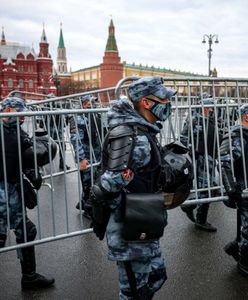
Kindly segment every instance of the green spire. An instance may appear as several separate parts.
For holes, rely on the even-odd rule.
[[[63,35],[62,30],[62,23],[59,25],[61,26],[60,30],[60,34],[58,48],[65,48],[64,43]]]
[[[112,19],[111,19],[109,27],[109,34],[106,47],[105,50],[105,52],[118,52],[118,50],[115,37],[115,30]]]

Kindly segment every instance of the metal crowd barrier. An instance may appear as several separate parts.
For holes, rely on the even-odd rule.
[[[80,201],[81,187],[79,168],[74,159],[74,150],[70,141],[70,131],[68,119],[72,118],[76,119],[79,114],[90,119],[87,129],[88,136],[91,146],[91,158],[95,157],[90,135],[92,122],[94,122],[96,113],[101,116],[101,130],[98,134],[101,146],[108,126],[106,114],[113,101],[127,96],[127,88],[128,84],[139,77],[133,76],[122,80],[113,88],[97,90],[58,97],[15,91],[11,92],[10,96],[17,95],[26,101],[29,111],[24,113],[0,113],[0,130],[3,130],[2,118],[16,115],[18,123],[21,116],[25,116],[25,121],[22,127],[34,139],[34,152],[36,156],[36,143],[35,132],[45,130],[48,136],[53,138],[57,143],[58,151],[54,160],[50,160],[48,164],[41,168],[43,181],[42,186],[38,193],[38,206],[31,210],[25,210],[23,187],[21,183],[22,195],[22,212],[24,217],[27,215],[37,225],[37,236],[35,241],[27,243],[26,228],[24,228],[25,243],[16,245],[13,232],[8,229],[8,239],[5,247],[0,249],[3,252],[29,245],[39,244],[92,232],[89,221],[82,216],[82,211],[78,211],[75,207],[76,203]],[[216,128],[224,134],[230,134],[231,127],[239,122],[240,107],[243,103],[247,103],[248,95],[248,79],[212,78],[172,78],[165,78],[165,86],[174,88],[179,91],[172,101],[173,110],[170,119],[163,124],[163,128],[159,139],[163,145],[179,139],[186,119],[190,122],[196,111],[203,111],[203,106],[199,102],[199,96],[204,92],[211,93],[216,102],[213,106],[215,114],[214,120]],[[209,173],[206,179],[208,183],[207,187],[203,188],[198,187],[195,179],[189,199],[183,204],[187,205],[227,200],[222,182],[222,174],[218,171],[217,164],[221,164],[219,149],[221,140],[216,135],[217,148],[215,160],[216,164],[214,171],[216,182],[212,181]],[[98,107],[89,109],[81,109],[80,98],[91,93],[98,98]],[[65,165],[69,165],[70,169],[59,170],[59,152],[63,156]],[[91,182],[94,183],[93,168],[102,162],[93,159],[91,167]],[[19,142],[20,178],[22,177],[22,167],[20,145],[20,139]],[[196,175],[196,161],[193,154],[193,170]],[[200,192],[204,192],[208,195],[204,198],[200,197]],[[7,211],[7,223],[9,229],[9,211]],[[247,178],[245,178],[245,186],[247,191]],[[208,157],[206,156],[206,167],[208,164]],[[4,149],[3,140],[0,146]],[[204,133],[204,140],[208,136]],[[4,186],[7,186],[6,177]],[[35,167],[38,172],[37,162]],[[243,162],[245,167],[245,156]]]

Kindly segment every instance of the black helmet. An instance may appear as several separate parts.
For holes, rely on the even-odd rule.
[[[189,154],[189,149],[180,142],[176,141],[167,145],[163,147],[162,156],[162,167],[160,179],[160,183],[162,191],[166,193],[170,194],[171,204],[166,208],[171,208],[175,207],[179,205],[186,200],[189,194],[191,186],[192,186],[193,174],[192,160]]]
[[[34,159],[34,155],[36,155],[37,161],[37,165],[40,167],[45,165],[49,163],[50,162],[50,158],[49,153],[51,153],[51,159],[52,161],[55,157],[57,152],[57,145],[55,141],[50,137],[49,138],[46,131],[40,131],[35,133],[35,138],[32,138],[33,145],[32,145],[27,149],[25,151],[23,155],[24,165],[27,167],[31,168],[35,166]]]

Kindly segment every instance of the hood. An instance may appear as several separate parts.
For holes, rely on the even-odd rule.
[[[118,125],[128,124],[132,124],[136,123],[145,126],[151,131],[155,133],[159,133],[160,130],[158,126],[149,122],[134,109],[130,100],[126,99],[120,99],[122,100],[117,100],[113,103],[112,107],[108,113],[107,113],[109,128],[114,127]]]

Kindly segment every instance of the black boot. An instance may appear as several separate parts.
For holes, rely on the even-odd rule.
[[[235,239],[235,241],[230,242],[227,244],[226,244],[224,248],[223,248],[226,253],[234,258],[234,260],[238,262],[239,260],[239,248],[238,243]]]
[[[152,300],[152,299],[154,295],[154,294],[151,293],[148,288],[146,284],[145,286],[142,287],[137,290],[137,294],[138,294],[136,298],[134,298],[133,293],[131,291],[127,291],[123,290],[121,291],[123,295],[131,299],[137,299],[138,296],[138,299],[143,300]]]
[[[203,203],[198,206],[196,217],[195,228],[203,231],[212,232],[216,232],[217,230],[217,228],[213,226],[209,223],[207,221],[207,216],[209,208],[209,203]]]
[[[140,297],[143,300],[151,300],[153,298],[154,294],[150,292],[149,287],[148,289],[147,285],[144,286],[139,289],[138,290]]]
[[[34,246],[29,246],[31,247],[21,248],[20,251],[20,259],[21,263],[22,275],[21,285],[23,290],[28,289],[35,289],[46,288],[52,285],[55,281],[53,278],[48,278],[44,276],[37,273],[36,274],[36,270],[35,251]]]
[[[203,231],[212,232],[216,232],[217,230],[217,228],[212,225],[211,224],[207,222],[203,223],[200,223],[196,221],[195,226],[195,228]]]
[[[194,224],[196,220],[195,221],[194,210],[195,207],[189,206],[181,206],[182,211],[185,213],[186,213],[187,216]]]
[[[79,201],[76,205],[76,209],[80,210],[80,203],[81,201],[81,209],[84,210],[85,206],[84,195],[84,191],[81,195],[81,197],[80,202]]]

